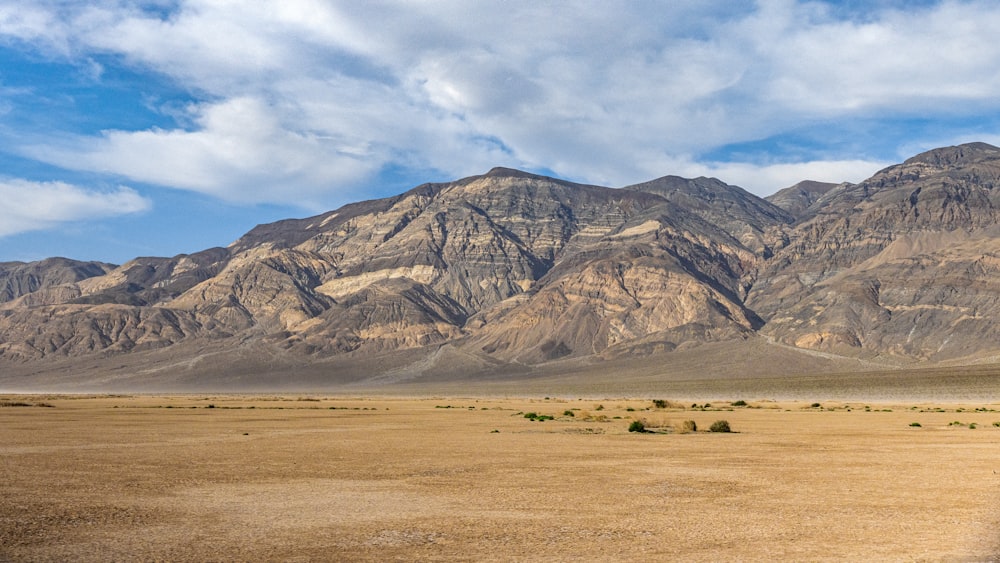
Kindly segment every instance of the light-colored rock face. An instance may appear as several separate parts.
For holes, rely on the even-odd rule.
[[[421,186],[394,198],[355,204],[318,217],[259,226],[227,249],[171,259],[138,259],[103,275],[37,293],[35,302],[9,303],[10,314],[0,318],[0,333],[7,355],[20,358],[99,351],[121,351],[197,338],[248,338],[295,352],[328,354],[375,353],[455,342],[479,353],[535,361],[570,355],[588,355],[651,334],[692,326],[729,331],[751,330],[753,316],[738,302],[745,283],[760,257],[730,232],[656,194],[579,185],[499,168],[486,175],[447,184]],[[87,322],[103,303],[118,303],[118,309],[100,312],[101,317],[121,316],[120,325]],[[757,233],[773,226],[772,216],[762,216],[743,227]],[[22,331],[27,322],[44,327],[33,338]],[[160,318],[168,313],[177,319],[168,331]],[[713,198],[725,193],[726,185],[713,183]],[[63,319],[58,323],[40,320],[45,316]],[[733,187],[736,200],[747,194]],[[503,352],[524,347],[524,353]]]
[[[765,265],[747,303],[768,322],[762,331],[773,338],[800,347],[858,355],[888,355],[923,360],[948,360],[988,353],[996,348],[996,319],[1000,317],[1000,287],[996,281],[996,257],[1000,249],[998,224],[1000,203],[1000,149],[981,144],[934,150],[882,171],[859,185],[843,185],[826,193],[789,233],[790,243]]]
[[[540,363],[582,356],[616,357],[677,348],[693,342],[747,337],[756,333],[789,346],[862,357],[887,356],[913,360],[951,361],[999,354],[1000,282],[1000,149],[976,144],[931,151],[882,171],[859,185],[802,183],[771,198],[785,209],[714,179],[666,177],[620,190],[580,185],[506,169],[450,183],[424,185],[392,198],[358,203],[315,217],[259,226],[228,247],[172,258],[139,258],[119,267],[56,260],[30,264],[0,264],[5,291],[0,298],[0,359],[32,362],[44,357],[139,352],[178,345],[261,348],[296,358],[364,357],[374,367],[385,355],[440,347],[484,365]]]

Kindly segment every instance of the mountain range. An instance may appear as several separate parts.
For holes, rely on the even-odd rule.
[[[763,199],[716,179],[667,177],[620,188],[584,185],[505,168],[452,182],[424,184],[392,198],[354,203],[318,216],[258,226],[228,246],[170,258],[140,257],[121,265],[53,258],[31,263],[0,263],[0,384],[10,388],[83,380],[98,386],[127,385],[142,373],[143,381],[254,382],[291,380],[308,371],[311,382],[391,382],[423,377],[500,377],[509,372],[616,365],[704,350],[745,350],[748,345],[782,354],[883,366],[984,364],[1000,356],[1000,148],[980,142],[923,152],[858,184],[803,182]]]

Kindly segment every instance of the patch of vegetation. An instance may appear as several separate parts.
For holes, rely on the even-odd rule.
[[[810,406],[810,408],[820,408],[822,407],[821,403],[815,402],[817,403],[812,403]]]
[[[977,428],[977,424],[975,423],[970,423],[968,426],[969,429],[975,429]]]
[[[908,425],[911,427],[922,427],[921,423],[917,422],[912,422]]]
[[[547,420],[554,420],[556,417],[549,415],[540,415],[534,412],[529,412],[524,414],[524,418],[534,421],[543,422]]]
[[[562,416],[575,417],[575,413],[571,410],[565,410]]]
[[[35,405],[25,402],[19,401],[0,401],[0,407],[31,407]]]
[[[1000,421],[996,421],[991,424],[995,427],[1000,427]]]
[[[628,431],[631,432],[643,433],[647,432],[644,421],[638,420],[633,420],[628,427]]]
[[[743,399],[735,401],[730,404],[735,407],[744,407],[748,406],[747,402]]]
[[[659,399],[654,399],[653,401],[652,399],[653,406],[656,408],[661,408],[659,409],[667,408],[669,403],[667,400]]]
[[[600,411],[604,410],[605,407],[601,404],[598,404],[595,409],[596,411]]]
[[[681,424],[679,429],[681,433],[690,433],[697,432],[697,423],[693,420],[685,420]]]
[[[711,433],[712,432],[728,433],[732,431],[729,423],[725,420],[719,420],[714,422],[713,422],[709,429]]]

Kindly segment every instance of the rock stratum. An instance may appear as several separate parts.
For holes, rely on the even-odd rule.
[[[430,373],[501,373],[557,364],[580,365],[667,354],[712,343],[756,342],[779,349],[886,363],[982,362],[1000,354],[1000,148],[975,143],[929,151],[883,170],[858,185],[803,182],[764,199],[716,179],[667,177],[623,188],[583,185],[504,168],[450,183],[425,184],[392,198],[355,203],[321,215],[258,226],[229,246],[171,258],[137,258],[120,266],[55,258],[33,263],[0,263],[0,365],[8,385],[55,372],[69,378],[87,364],[91,378],[117,378],[110,366],[150,375],[183,370],[193,378],[225,377],[235,384],[249,371],[291,378],[304,367],[345,380],[400,381]]]

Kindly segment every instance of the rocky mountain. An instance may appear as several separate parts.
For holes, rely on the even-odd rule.
[[[391,199],[357,203],[314,218],[284,221],[254,229],[229,247],[170,258],[140,258],[95,277],[44,287],[0,307],[0,352],[8,359],[31,361],[51,356],[140,351],[196,340],[256,341],[290,353],[311,355],[372,354],[452,343],[501,361],[533,362],[603,353],[638,345],[669,349],[687,341],[727,338],[757,330],[762,321],[741,304],[764,247],[761,232],[790,219],[774,206],[718,181],[697,180],[711,186],[707,196],[652,184],[621,190],[575,184],[507,169],[494,169],[487,174],[450,183],[423,185]],[[711,206],[715,199],[740,211],[727,222]]]
[[[1000,317],[1000,229],[998,225],[1000,149],[980,143],[928,151],[858,184],[800,183],[765,200],[716,179],[667,177],[619,189],[577,184],[504,168],[453,182],[422,185],[395,197],[356,203],[315,217],[282,221],[253,229],[229,246],[171,258],[138,258],[121,266],[54,259],[28,264],[0,264],[0,364],[27,374],[69,358],[129,358],[130,365],[142,365],[142,358],[188,367],[210,354],[244,370],[264,369],[260,365],[328,365],[381,377],[440,371],[445,361],[497,371],[566,362],[615,360],[659,354],[706,343],[759,339],[781,346],[886,361],[972,361],[1000,353],[996,319]]]
[[[788,233],[789,243],[764,265],[746,303],[767,321],[763,334],[794,346],[848,354],[889,355],[922,360],[946,360],[995,353],[1000,297],[996,279],[999,244],[997,223],[1000,206],[1000,149],[980,143],[931,150],[883,170],[858,185],[844,184],[822,195]]]
[[[796,219],[803,217],[812,206],[825,194],[838,187],[838,184],[805,180],[787,188],[778,191],[765,199],[783,210]]]
[[[730,186],[717,179],[701,177],[694,179],[686,179],[675,176],[667,176],[648,182],[626,187],[625,189],[655,194],[723,229],[745,246],[761,254],[769,254],[772,241],[766,231],[770,226],[792,223],[795,216],[776,205],[755,196],[736,186]]]
[[[18,262],[0,262],[0,303],[6,303],[30,294],[56,287],[81,281],[93,277],[105,275],[115,267],[113,265],[94,262],[82,262],[61,258],[51,258],[30,263]]]

